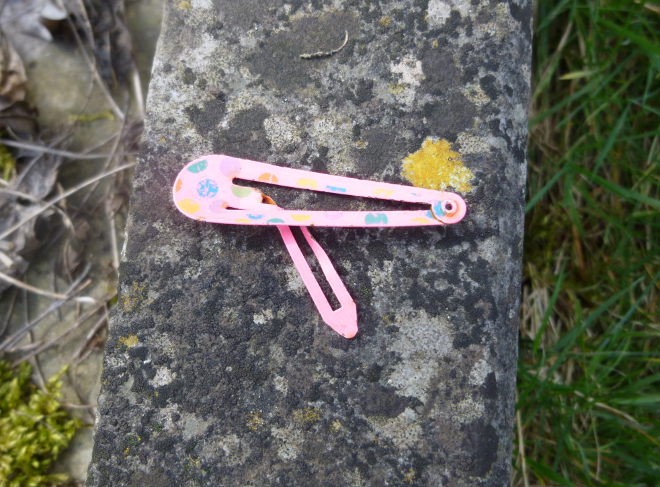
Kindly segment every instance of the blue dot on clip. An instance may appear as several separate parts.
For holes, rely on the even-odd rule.
[[[211,198],[217,195],[219,188],[217,183],[212,179],[204,179],[198,183],[197,188],[197,192],[199,196],[206,198]]]
[[[444,216],[445,214],[443,207],[443,202],[441,201],[437,201],[433,206],[433,211],[436,215],[440,216]]]

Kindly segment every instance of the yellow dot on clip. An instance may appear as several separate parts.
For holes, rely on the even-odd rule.
[[[301,187],[311,188],[314,189],[318,187],[318,183],[314,179],[308,178],[302,178],[298,180],[296,184]]]
[[[186,199],[178,201],[177,206],[184,212],[189,214],[193,214],[199,211],[202,206],[193,199]]]
[[[432,220],[425,218],[414,218],[413,217],[412,222],[420,224],[427,224]]]
[[[235,223],[252,223],[252,221],[248,219],[237,219],[236,218]]]
[[[389,197],[393,195],[395,191],[391,189],[379,188],[373,191],[376,196],[383,197]]]
[[[292,219],[299,222],[306,221],[311,219],[311,215],[303,214],[295,214],[291,215]]]

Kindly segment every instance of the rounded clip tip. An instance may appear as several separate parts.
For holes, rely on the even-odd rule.
[[[451,224],[456,223],[463,219],[466,213],[466,205],[463,199],[458,195],[450,193],[444,198],[433,203],[431,209],[433,215],[435,219],[446,224]]]

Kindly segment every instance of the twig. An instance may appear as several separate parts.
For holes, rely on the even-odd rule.
[[[48,201],[40,210],[26,217],[17,223],[5,230],[0,236],[0,241],[10,235],[24,224],[40,215],[45,210],[51,206],[88,186],[93,184],[107,177],[132,167],[136,164],[130,163],[118,167],[89,179],[69,190]]]
[[[119,270],[120,261],[119,254],[117,237],[116,232],[115,217],[111,210],[110,205],[110,199],[106,198],[105,203],[106,217],[108,218],[110,239],[112,254],[113,268],[114,266],[115,272]]]
[[[73,297],[41,289],[7,275],[0,271],[0,279],[24,290],[36,294],[53,299],[62,300],[73,300],[73,301],[85,304],[92,304],[96,302],[95,299],[87,296],[79,297]]]
[[[25,335],[29,330],[33,328],[47,316],[51,313],[70,300],[68,297],[67,299],[54,302],[43,312],[33,320],[29,324],[15,332],[4,340],[0,345],[0,351],[6,351],[10,347],[16,345]],[[78,292],[87,286],[87,282],[81,285],[81,283],[89,271],[90,267],[89,264],[67,289],[65,294],[69,296],[76,292]]]
[[[86,312],[77,320],[75,324],[65,330],[65,331],[45,342],[25,356],[20,357],[19,361],[23,361],[31,358],[39,354],[50,347],[69,334],[79,328],[90,318],[95,315],[98,311],[104,307],[104,303]],[[107,316],[105,314],[98,320],[102,322],[106,320]],[[97,327],[97,322],[94,323],[93,328]]]
[[[107,306],[105,303],[114,297],[114,295],[105,300],[104,301],[104,314],[92,327],[88,332],[83,343],[73,355],[73,359],[75,359],[79,362],[85,359],[88,353],[84,353],[86,348],[89,346],[90,342],[98,332],[104,325],[108,323],[109,319]]]
[[[125,119],[125,114],[121,111],[101,77],[97,69],[96,63],[91,59],[78,33],[76,28],[71,19],[67,16],[67,22],[75,38],[83,57],[89,66],[92,75],[96,81],[99,88],[110,105],[111,109],[117,118],[122,121]]]
[[[29,194],[14,190],[4,188],[0,188],[0,193],[4,193],[24,199],[26,199],[32,202],[40,205],[43,203],[41,199],[36,198]],[[64,210],[55,205],[54,209],[60,214],[64,222],[64,226],[71,231],[73,228],[73,224],[71,220]]]
[[[35,151],[35,152],[46,153],[63,157],[80,160],[88,160],[104,158],[108,157],[111,154],[90,154],[73,152],[65,150],[51,148],[41,145],[7,139],[0,139],[0,143],[7,146]]]
[[[145,120],[145,113],[144,98],[142,89],[140,76],[136,66],[134,64],[131,74],[131,80],[132,88],[140,119],[141,120]]]
[[[341,51],[345,47],[347,43],[349,38],[348,32],[349,31],[345,30],[345,37],[343,43],[338,48],[327,51],[320,51],[312,53],[307,53],[301,54],[298,56],[302,59],[315,59],[329,57]]]
[[[17,292],[13,292],[12,295],[11,301],[1,328],[0,329],[0,337],[2,337],[6,331],[9,325],[9,323],[13,315],[16,301]]]
[[[521,416],[519,409],[516,413],[516,422],[518,438],[519,455],[521,459],[521,466],[524,485],[526,487],[530,486],[528,477],[526,460],[525,455],[524,441],[522,425]]]
[[[39,387],[43,390],[45,387],[46,382],[42,371],[40,362],[37,357],[34,357],[33,371],[36,371],[36,375],[39,380]],[[24,290],[23,295],[24,325],[27,325],[30,321],[28,303],[28,295]],[[27,335],[31,344],[35,343],[32,329],[28,329]]]

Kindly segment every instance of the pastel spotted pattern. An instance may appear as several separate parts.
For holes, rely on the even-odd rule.
[[[215,180],[211,179],[204,179],[198,183],[197,187],[197,191],[198,195],[204,198],[212,198],[216,196],[218,192],[219,187]]]
[[[220,155],[209,155],[190,162],[180,171],[173,185],[173,198],[178,209],[188,217],[215,223],[262,225],[323,226],[359,227],[372,226],[383,227],[446,225],[460,221],[465,214],[466,207],[461,197],[453,193],[422,188],[337,176],[290,168]],[[277,206],[259,190],[242,185],[233,184],[234,178],[302,189],[353,196],[400,201],[426,206],[426,208],[403,211],[290,211]]]

